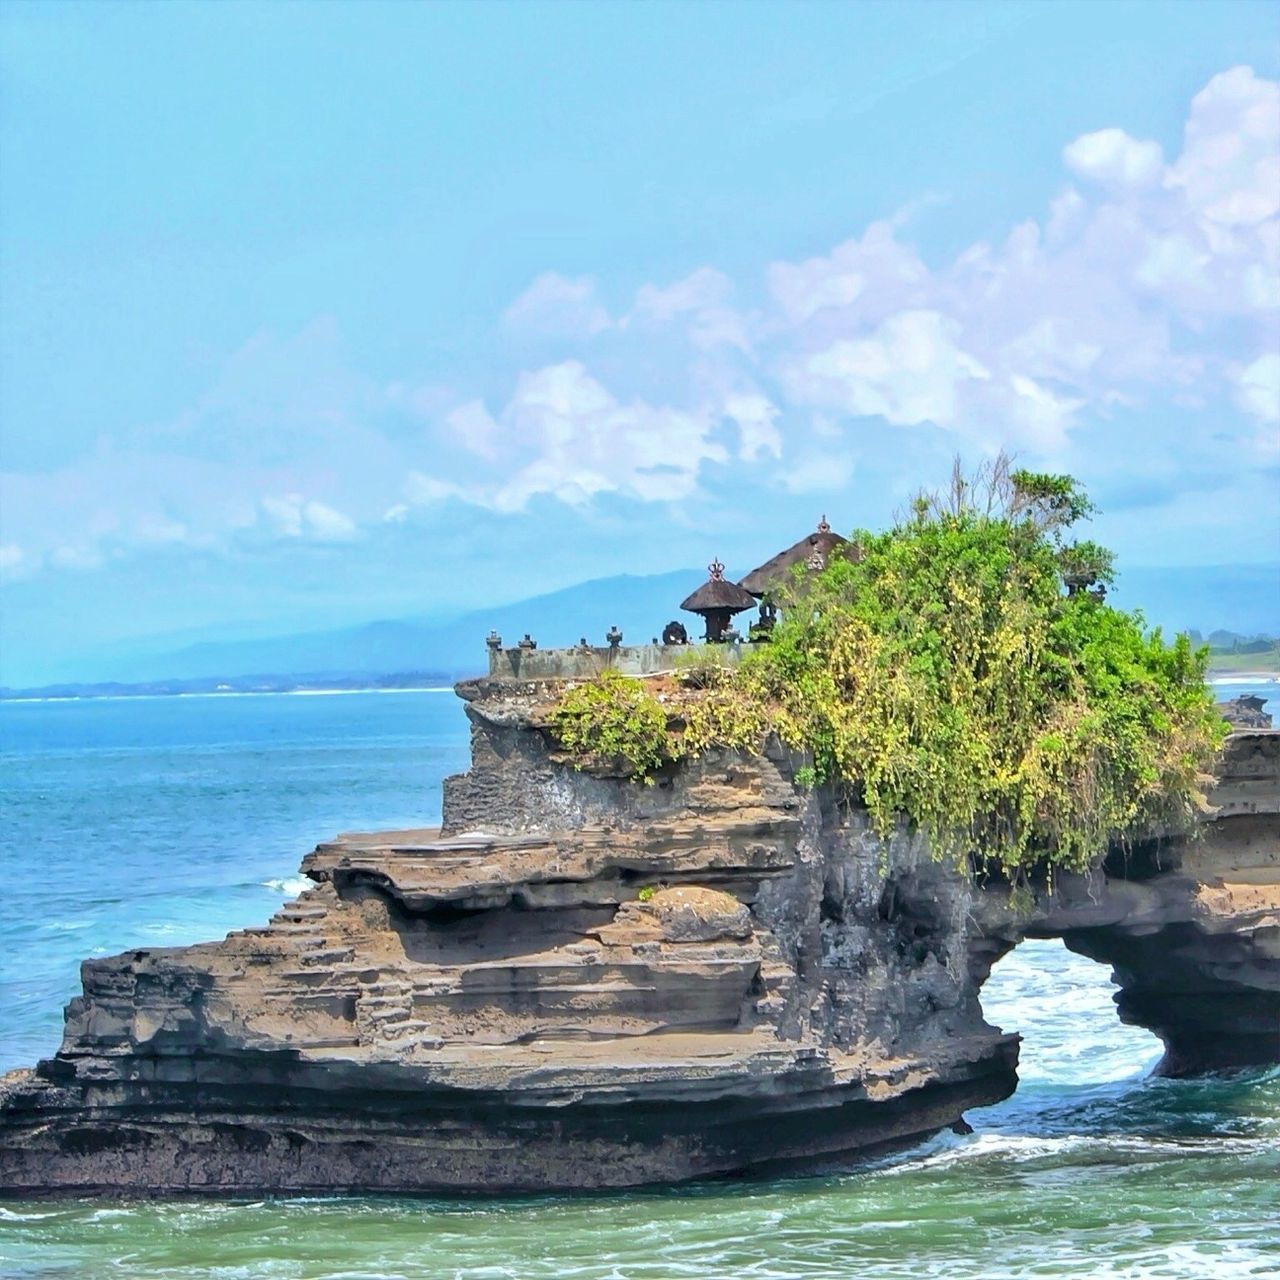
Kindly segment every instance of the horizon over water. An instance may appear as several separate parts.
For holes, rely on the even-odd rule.
[[[452,1280],[625,1280],[913,1277],[971,1280],[1018,1276],[1259,1277],[1280,1274],[1280,1069],[1181,1082],[1146,1078],[1160,1051],[1154,1036],[1118,1022],[1106,969],[1053,943],[1026,942],[997,966],[982,995],[988,1021],[1024,1035],[1019,1091],[1002,1105],[968,1113],[972,1135],[941,1135],[914,1149],[829,1176],[725,1181],[609,1194],[502,1197],[19,1202],[0,1199],[0,1277],[336,1280],[379,1277]],[[78,962],[131,947],[190,944],[262,921],[306,884],[296,869],[306,851],[337,831],[437,824],[442,777],[467,766],[467,723],[458,702],[417,691],[377,691],[330,696],[263,695],[0,702],[0,829],[4,842],[4,900],[0,908],[0,1071],[31,1064],[57,1049],[64,1003],[78,991]],[[1252,680],[1276,712],[1280,682]]]

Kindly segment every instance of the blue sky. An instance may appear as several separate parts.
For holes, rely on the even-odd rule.
[[[744,571],[826,514],[839,528],[883,524],[920,484],[941,480],[954,453],[976,460],[998,448],[1083,478],[1104,509],[1093,532],[1133,565],[1280,562],[1280,225],[1280,27],[1270,4],[1041,3],[1029,4],[11,4],[0,8],[0,683],[92,672],[95,652],[150,635],[258,634],[473,607],[616,572],[654,572],[720,558]]]

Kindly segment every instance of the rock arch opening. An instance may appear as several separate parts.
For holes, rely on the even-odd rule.
[[[1042,1083],[1058,1085],[1093,1085],[1149,1074],[1162,1057],[1162,1042],[1152,1031],[1124,1023],[1117,1015],[1115,997],[1119,989],[1109,966],[1068,949],[1060,938],[1036,938],[1024,940],[995,964],[981,992],[982,1011],[990,1023],[1023,1036],[1019,1059],[1020,1088]]]

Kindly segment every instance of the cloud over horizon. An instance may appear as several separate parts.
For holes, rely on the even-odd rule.
[[[200,401],[170,420],[99,438],[97,447],[53,471],[9,471],[0,478],[3,525],[0,576],[19,581],[47,571],[82,572],[162,546],[218,554],[307,541],[335,548],[412,522],[447,503],[508,516],[551,502],[581,513],[610,498],[652,510],[654,522],[685,521],[694,502],[719,511],[737,494],[783,493],[817,499],[857,484],[861,474],[927,481],[921,464],[948,450],[976,456],[1004,446],[1043,466],[1088,471],[1119,495],[1135,475],[1164,477],[1168,520],[1194,520],[1195,493],[1216,487],[1247,503],[1268,489],[1261,469],[1280,463],[1280,85],[1241,65],[1214,76],[1190,101],[1177,155],[1114,124],[1062,142],[1060,190],[1047,208],[1029,212],[1001,235],[934,263],[912,239],[913,211],[879,217],[818,255],[770,260],[737,279],[709,262],[674,280],[641,282],[625,303],[602,263],[592,274],[560,274],[551,262],[493,320],[494,373],[468,385],[368,373],[337,322],[321,315],[288,338],[259,332],[238,347]]]

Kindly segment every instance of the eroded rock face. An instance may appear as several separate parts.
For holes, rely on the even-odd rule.
[[[57,1057],[0,1082],[0,1184],[12,1193],[528,1189],[642,1184],[791,1163],[810,1166],[917,1139],[1012,1091],[1018,1040],[984,1022],[977,995],[993,960],[1028,933],[1062,932],[1072,946],[1112,947],[1135,1003],[1121,1012],[1151,1025],[1161,997],[1141,948],[1163,928],[1216,929],[1230,946],[1184,945],[1184,970],[1230,984],[1240,1012],[1214,1024],[1250,1062],[1266,1054],[1265,991],[1275,992],[1274,907],[1244,905],[1206,848],[1165,844],[1146,878],[1067,885],[1022,914],[939,865],[906,833],[882,844],[860,815],[792,785],[792,761],[779,749],[762,758],[709,757],[647,788],[575,771],[556,759],[539,727],[546,687],[485,681],[461,687],[473,728],[473,769],[446,782],[444,829],[343,836],[318,848],[302,865],[314,884],[264,926],[194,947],[137,951],[86,964]],[[1238,748],[1221,786],[1235,861],[1275,868],[1275,757],[1248,764]],[[1253,775],[1270,769],[1272,804],[1259,809]],[[1170,1046],[1183,1033],[1161,1012]]]
[[[1203,822],[1192,837],[1156,838],[1128,850],[1113,850],[1102,869],[1088,876],[1067,877],[1018,911],[999,893],[980,894],[975,905],[975,974],[981,981],[993,960],[1023,937],[1062,937],[1068,948],[1110,965],[1120,989],[1115,998],[1121,1020],[1153,1030],[1166,1045],[1158,1074],[1184,1075],[1280,1062],[1280,732],[1239,732],[1228,740]]]

